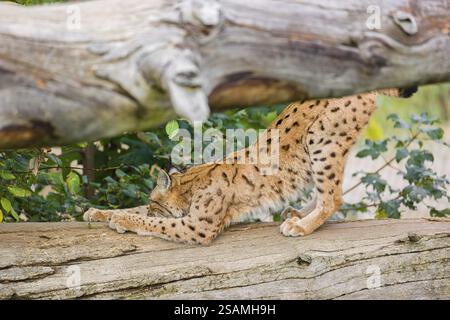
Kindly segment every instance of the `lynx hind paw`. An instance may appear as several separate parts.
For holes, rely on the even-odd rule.
[[[292,237],[303,236],[307,235],[306,229],[302,225],[301,219],[297,217],[287,219],[281,224],[280,228],[280,232],[285,236]]]
[[[105,222],[110,220],[111,216],[111,214],[107,212],[95,208],[91,208],[85,212],[83,216],[83,220],[85,221],[92,222]]]

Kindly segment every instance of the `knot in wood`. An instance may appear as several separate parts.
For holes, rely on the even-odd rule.
[[[416,34],[418,31],[418,26],[416,21],[413,15],[409,13],[401,11],[398,11],[393,14],[393,19],[396,24],[407,34],[411,36]]]
[[[181,8],[182,20],[184,22],[203,27],[207,27],[211,28],[216,27],[221,24],[221,6],[217,1],[213,0],[190,0],[183,2]]]
[[[312,257],[308,255],[304,254],[301,254],[297,259],[297,264],[300,265],[310,265],[312,262]]]
[[[175,83],[181,86],[194,88],[201,87],[202,83],[200,75],[200,70],[195,60],[196,60],[194,56],[190,51],[186,50],[173,60],[170,65],[168,71],[172,78]]]
[[[416,234],[418,233],[413,232],[409,232],[407,236],[408,236],[408,241],[415,243],[419,241],[422,237],[423,236]]]

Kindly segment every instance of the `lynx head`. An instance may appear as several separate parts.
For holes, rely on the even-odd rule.
[[[176,217],[178,218],[186,215],[189,209],[189,202],[183,194],[180,185],[180,181],[178,178],[179,174],[174,174],[170,175],[162,169],[159,169],[157,184],[151,193],[149,199],[149,210],[151,214],[167,217]]]

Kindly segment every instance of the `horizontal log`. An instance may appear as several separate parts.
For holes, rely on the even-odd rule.
[[[29,7],[0,3],[0,149],[59,144],[90,140],[155,127],[178,115],[194,121],[207,119],[210,106],[213,110],[284,102],[302,99],[341,96],[380,88],[409,86],[450,80],[450,12],[444,0],[398,0],[394,1],[368,0],[335,1],[331,0],[254,0],[250,1],[230,0],[215,1],[185,0],[181,1],[169,0],[102,0],[44,6]]]
[[[189,246],[131,234],[119,235],[101,224],[74,223],[25,223],[0,225],[0,299],[67,299],[71,298],[92,299],[126,298],[145,299],[201,299],[205,298],[220,299],[369,299],[450,299],[450,224],[448,220],[405,219],[401,220],[372,220],[326,224],[312,235],[298,238],[287,238],[279,234],[277,223],[262,223],[233,226],[209,246]]]

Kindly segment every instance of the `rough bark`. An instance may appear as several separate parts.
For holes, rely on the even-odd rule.
[[[32,223],[0,225],[0,298],[43,298],[56,299],[79,298],[87,299],[130,298],[143,299],[147,298],[194,299],[208,298],[293,299],[360,299],[364,298],[385,299],[450,299],[450,221],[407,220],[376,220],[326,224],[312,235],[302,238],[287,238],[280,235],[276,224],[272,223],[235,226],[223,234],[211,246],[188,246],[131,234],[120,235],[99,224],[93,224],[90,229],[86,223]],[[79,286],[74,288],[77,269],[80,276]],[[378,271],[380,276],[379,287],[374,288]]]
[[[61,144],[116,135],[125,131],[146,129],[159,125],[178,114],[193,120],[202,120],[207,117],[210,107],[215,110],[296,100],[303,98],[340,96],[380,88],[450,81],[450,11],[446,0],[399,0],[395,1],[367,0],[336,1],[328,0],[254,0],[250,1],[174,0],[101,0],[72,4],[25,8],[20,6],[2,3],[0,9],[0,148]],[[367,23],[374,5],[381,9],[381,29],[369,30]]]

